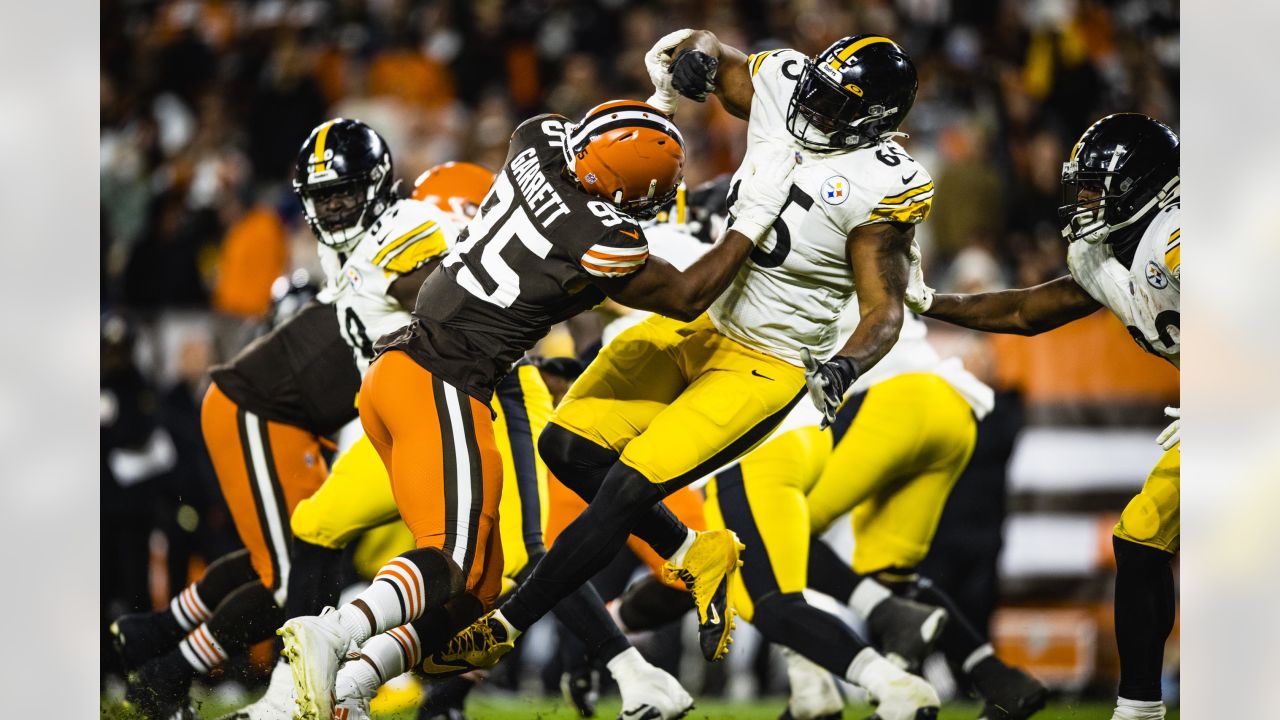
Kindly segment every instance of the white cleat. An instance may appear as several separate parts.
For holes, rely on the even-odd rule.
[[[675,720],[683,717],[693,709],[694,700],[675,678],[658,667],[646,664],[615,675],[622,701],[622,708],[618,720]]]
[[[230,714],[223,716],[218,720],[292,720],[296,715],[296,705],[294,697],[294,687],[291,670],[288,664],[281,660],[273,669],[267,690],[263,696],[253,703]]]
[[[1164,720],[1166,713],[1163,703],[1158,701],[1134,701],[1118,697],[1117,704],[1111,720]]]
[[[782,653],[786,662],[787,672],[790,684],[790,695],[786,717],[795,720],[826,720],[830,718],[841,718],[844,706],[844,700],[831,673],[789,648],[781,647]]]
[[[871,716],[872,720],[935,720],[938,716],[940,705],[939,697],[933,687],[919,676],[904,674],[883,684],[878,695],[873,695],[872,700],[876,707],[876,712]]]
[[[332,720],[335,705],[334,688],[338,667],[344,658],[350,642],[348,634],[339,621],[337,613],[328,608],[322,616],[304,616],[288,620],[277,632],[284,640],[283,654],[290,664],[297,701],[297,719],[302,720]]]

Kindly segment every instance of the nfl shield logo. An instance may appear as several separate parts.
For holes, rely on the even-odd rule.
[[[832,205],[840,205],[847,199],[850,191],[850,186],[848,180],[842,176],[838,175],[827,179],[822,186],[821,195],[825,203]]]

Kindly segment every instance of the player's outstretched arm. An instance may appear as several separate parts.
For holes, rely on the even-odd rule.
[[[684,96],[699,102],[704,102],[708,93],[714,93],[729,112],[742,119],[748,119],[754,91],[747,65],[747,55],[732,46],[722,44],[714,34],[706,30],[696,30],[672,50],[671,72],[674,89]]]
[[[935,294],[923,315],[980,331],[1031,336],[1051,330],[1090,314],[1103,307],[1068,275],[1034,287],[975,294]]]
[[[726,288],[754,246],[752,239],[733,229],[710,250],[683,271],[658,257],[652,255],[641,270],[623,279],[596,281],[602,290],[614,300],[629,307],[653,312],[684,321],[691,321],[703,313]]]

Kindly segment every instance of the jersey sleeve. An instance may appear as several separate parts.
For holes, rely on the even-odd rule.
[[[599,241],[587,248],[580,258],[581,265],[586,272],[597,277],[614,278],[627,276],[641,269],[649,257],[648,243],[642,229],[637,225],[626,223],[620,228],[613,229],[603,234]]]
[[[1167,271],[1177,280],[1180,280],[1180,237],[1181,233],[1180,222],[1171,229],[1164,247],[1163,256],[1163,262]]]
[[[796,50],[782,48],[755,53],[748,56],[747,66],[755,92],[762,93],[771,96],[785,94],[789,99],[790,91],[790,84],[798,80],[804,66],[805,56]]]
[[[370,260],[372,264],[388,272],[399,274],[409,273],[446,251],[449,243],[444,219],[434,212],[430,212],[426,204],[404,199],[395,222],[384,231],[382,240]]]
[[[856,219],[855,226],[884,222],[896,222],[910,224],[921,224],[931,212],[935,188],[931,175],[895,143],[887,143],[866,156],[869,168],[864,177],[866,185],[861,189],[867,201],[865,215]]]

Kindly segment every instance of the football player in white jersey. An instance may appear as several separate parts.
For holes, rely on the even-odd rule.
[[[614,556],[632,530],[668,560],[674,576],[691,567],[715,569],[690,575],[705,658],[716,661],[727,653],[734,616],[726,591],[738,563],[736,544],[725,531],[696,534],[661,511],[660,499],[762,443],[808,388],[829,420],[847,388],[890,350],[901,327],[913,228],[927,216],[934,190],[930,176],[891,137],[912,105],[917,85],[915,69],[902,47],[881,36],[848,36],[812,59],[790,50],[749,57],[719,43],[711,33],[687,31],[665,38],[666,73],[656,73],[660,87],[702,99],[712,90],[733,114],[748,119],[749,151],[730,191],[730,231],[750,227],[747,176],[793,164],[782,209],[728,288],[703,316],[674,320],[655,316],[620,334],[574,383],[540,438],[538,447],[552,472],[590,502],[527,580],[500,608],[459,635],[440,659],[451,664],[490,665],[565,592],[591,576]],[[830,670],[860,684],[882,701],[882,720],[937,717],[938,696],[926,682],[906,674],[859,640],[833,650]],[[855,334],[842,347],[834,323],[857,289],[862,317]],[[669,92],[660,109],[671,115],[676,98]]]
[[[1120,113],[1102,118],[1085,131],[1062,168],[1065,204],[1059,209],[1068,246],[1068,275],[1032,288],[968,295],[936,294],[924,284],[916,250],[907,304],[924,315],[982,331],[1034,335],[1055,328],[1106,307],[1122,321],[1141,348],[1180,366],[1180,177],[1178,136],[1165,124],[1139,113]],[[1122,671],[1114,720],[1152,720],[1165,717],[1160,684],[1164,645],[1174,621],[1175,601],[1171,561],[1179,545],[1180,409],[1168,408],[1165,413],[1175,419],[1156,440],[1166,451],[1148,477],[1141,492],[1127,505],[1112,534],[1117,566],[1115,622]]]

